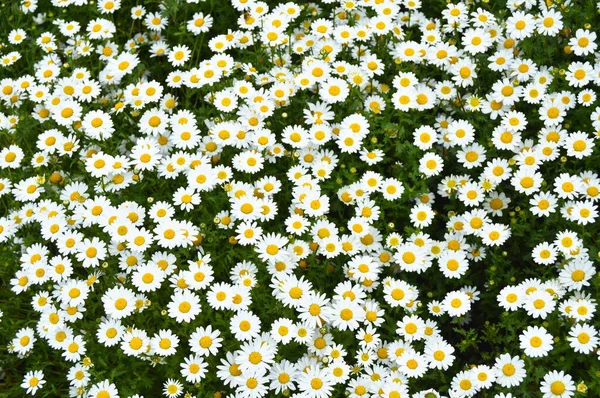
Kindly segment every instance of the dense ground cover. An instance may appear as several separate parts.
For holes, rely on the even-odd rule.
[[[600,5],[590,1],[445,2],[436,0],[291,2],[243,0],[223,1],[34,0],[0,2],[0,396],[167,397],[529,397],[595,397],[600,390],[597,306],[598,227],[600,109],[595,91],[600,83],[597,28]]]

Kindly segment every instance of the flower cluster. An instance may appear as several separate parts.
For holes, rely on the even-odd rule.
[[[44,393],[75,397],[273,397],[320,398],[346,396],[354,398],[519,397],[567,398],[600,388],[599,352],[595,232],[600,194],[597,141],[600,136],[600,107],[595,90],[600,84],[600,56],[595,28],[600,7],[555,0],[437,2],[416,0],[326,0],[316,3],[246,0],[168,0],[137,5],[125,0],[28,0],[0,12],[6,22],[0,31],[0,232],[2,277],[11,290],[1,294],[2,337],[8,357],[0,365],[14,395]]]

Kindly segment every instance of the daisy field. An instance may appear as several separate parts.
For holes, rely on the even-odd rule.
[[[600,289],[598,207],[600,196],[600,102],[595,91],[600,86],[599,3],[589,0],[321,0],[317,1],[237,0],[13,0],[0,3],[0,397],[171,398],[463,398],[592,398],[600,396],[600,323],[596,314]]]

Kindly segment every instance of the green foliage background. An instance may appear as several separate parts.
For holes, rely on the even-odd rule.
[[[446,292],[468,285],[479,288],[482,299],[473,306],[470,323],[462,325],[445,315],[439,321],[443,337],[458,348],[456,364],[448,371],[431,370],[420,380],[411,382],[412,389],[448,387],[453,374],[472,364],[493,364],[495,358],[505,352],[520,356],[518,333],[529,325],[543,325],[557,338],[551,355],[540,359],[524,358],[528,375],[521,385],[510,390],[515,397],[539,397],[539,382],[549,370],[563,370],[588,386],[590,398],[600,394],[600,365],[596,355],[575,354],[566,341],[568,328],[555,312],[544,322],[526,317],[523,311],[506,313],[497,305],[496,296],[505,285],[518,283],[528,278],[552,279],[558,274],[556,268],[534,265],[530,252],[537,243],[553,240],[556,233],[567,228],[581,235],[592,259],[597,259],[600,240],[596,224],[585,227],[567,222],[557,213],[541,221],[528,212],[528,199],[504,185],[503,191],[512,201],[504,216],[495,220],[510,225],[512,236],[504,246],[488,249],[485,261],[472,264],[467,274],[459,280],[443,279],[436,266],[421,274],[401,274],[402,278],[420,288],[420,300],[442,299]],[[93,361],[92,380],[108,379],[116,384],[122,397],[138,393],[153,398],[167,378],[179,378],[180,363],[189,353],[185,339],[198,326],[211,325],[221,331],[224,339],[222,353],[240,348],[229,331],[230,311],[214,312],[207,304],[193,325],[179,324],[161,312],[170,300],[170,290],[164,289],[147,294],[153,304],[141,314],[134,314],[123,323],[151,332],[168,327],[181,338],[179,351],[157,367],[96,343],[95,333],[103,310],[102,303],[88,298],[83,320],[76,322],[76,329],[84,332],[88,356]],[[47,383],[35,396],[46,397],[66,396],[68,389],[67,372],[71,365],[39,338],[31,355],[23,360],[7,353],[7,346],[19,328],[35,326],[39,315],[31,309],[32,290],[18,296],[10,291],[10,280],[18,269],[21,248],[40,241],[37,223],[21,229],[22,243],[5,243],[0,250],[0,309],[5,312],[0,323],[0,364],[6,376],[0,382],[0,397],[16,397],[25,394],[19,385],[28,370],[43,369]],[[365,114],[371,126],[369,148],[385,151],[384,161],[370,169],[401,180],[408,189],[399,203],[379,201],[383,215],[373,226],[384,234],[394,232],[409,234],[415,232],[407,218],[414,199],[429,191],[435,191],[441,177],[424,181],[417,172],[421,151],[412,145],[412,131],[422,125],[433,125],[440,107],[432,112],[397,112],[390,103],[381,115]],[[193,48],[193,65],[212,55],[206,44],[210,38],[231,30],[238,15],[226,1],[214,0],[189,5],[177,0],[163,1],[170,24],[162,36],[170,45],[185,44]],[[216,282],[227,280],[230,269],[237,261],[258,259],[251,248],[229,243],[231,232],[216,228],[212,218],[227,202],[227,193],[218,189],[202,196],[202,204],[187,214],[177,209],[176,215],[189,220],[202,229],[204,250],[212,256]],[[93,6],[75,8],[77,12],[53,10],[41,27],[20,12],[18,1],[1,1],[0,8],[0,38],[4,39],[13,28],[25,28],[32,38],[45,31],[58,32],[51,22],[57,18],[77,20],[85,27],[90,19],[102,16]],[[557,76],[574,60],[563,52],[569,34],[545,39],[531,38],[519,43],[521,52],[538,64],[553,65],[551,72]],[[126,198],[114,193],[105,195],[114,203],[130,200],[148,206],[147,198],[170,201],[174,188],[186,184],[183,176],[172,182],[146,173],[142,181],[126,190]],[[348,257],[341,256],[331,261],[311,253],[302,272],[319,291],[330,291],[343,277],[342,266]],[[281,317],[294,318],[295,313],[270,296],[268,272],[260,264],[259,287],[253,290],[251,307],[265,326]],[[42,125],[30,116],[31,110],[24,106],[16,109],[21,120],[16,135],[0,132],[0,148],[17,143],[30,155],[36,151],[34,144],[37,135],[53,126],[53,120]],[[402,71],[413,71],[420,79],[449,77],[439,70],[410,63],[395,63],[383,41],[370,50],[386,63],[386,72],[379,82],[391,85],[393,77]],[[365,165],[355,156],[341,154],[339,167],[321,189],[334,194],[340,187],[359,180]],[[563,11],[565,27],[575,30],[588,22],[596,32],[600,22],[594,1],[575,1]],[[220,116],[213,107],[205,105],[202,97],[210,92],[208,88],[193,91],[184,88],[167,90],[178,97],[182,109],[191,109],[200,122]],[[488,159],[496,157],[497,150],[491,145],[491,128],[488,117],[449,103],[455,118],[466,119],[476,127],[476,141],[486,147]],[[276,132],[302,120],[302,110],[311,98],[303,91],[286,107],[276,110],[269,127]],[[144,29],[139,21],[131,21],[129,11],[136,1],[123,1],[122,9],[103,18],[113,19],[118,29],[115,42],[122,43]],[[543,166],[543,175],[548,182],[561,173],[598,169],[600,158],[598,152],[582,161],[557,161]],[[118,128],[113,139],[96,143],[108,153],[115,152],[120,140],[127,142],[136,131],[136,116],[124,111],[114,123]],[[0,78],[16,78],[26,71],[32,71],[34,62],[42,56],[41,50],[30,40],[18,48],[23,57],[17,67],[0,69]],[[436,225],[429,228],[433,238],[442,239],[449,213],[467,210],[458,199],[436,198]],[[185,389],[198,397],[209,397],[219,391],[228,391],[213,372],[221,356],[208,357],[209,373],[203,383]],[[142,63],[136,71],[149,70],[151,79],[163,82],[171,68],[165,58],[149,58],[145,47],[140,52]],[[236,61],[253,63],[261,73],[270,69],[269,53],[257,45],[247,50],[231,52]],[[214,17],[215,23],[207,35],[191,36],[185,29],[185,24],[199,8]],[[353,88],[349,100],[333,106],[337,121],[356,111],[362,112],[362,99],[369,93]],[[291,185],[284,176],[282,193],[277,196],[280,214],[264,231],[279,232],[291,199]],[[63,159],[42,169],[46,176],[58,171],[71,175],[85,175],[85,165],[73,160]],[[387,306],[377,291],[386,312],[382,340],[395,340],[395,324],[405,313],[400,309]],[[572,131],[590,129],[586,109],[573,109],[565,122]],[[340,226],[354,214],[335,198],[328,218]],[[113,258],[95,290],[103,292],[115,284],[118,266]],[[498,76],[489,70],[479,73],[473,92],[488,93]],[[94,57],[66,61],[70,68],[87,67],[96,76],[102,67]],[[297,359],[306,349],[292,342],[279,350],[278,358]],[[422,11],[430,17],[439,17],[446,1],[424,0]],[[353,332],[333,331],[336,342],[348,347],[351,355],[356,348]],[[439,152],[446,161],[445,175],[465,173],[450,152]],[[478,5],[501,18],[507,13],[504,1],[492,1]],[[8,194],[0,198],[0,218],[19,206]],[[29,169],[2,170],[14,182],[30,176]],[[523,138],[535,138],[542,124],[532,117]],[[195,251],[180,249],[175,251],[179,264],[197,258]],[[287,155],[275,166],[283,173],[298,160]],[[596,298],[600,297],[600,279],[597,275],[588,291]],[[517,110],[537,116],[537,108],[520,102]],[[235,150],[226,148],[218,164],[229,164]],[[551,90],[569,89],[564,79],[554,79]],[[496,386],[480,395],[486,397],[509,390]],[[104,104],[94,103],[91,108],[109,110],[115,101],[109,100]],[[159,1],[136,2],[155,12]],[[86,236],[104,236],[96,227],[86,229]],[[42,0],[36,12],[50,12],[49,3]],[[305,10],[297,22],[318,18]],[[419,38],[417,29],[406,30],[406,39]],[[60,201],[49,187],[53,184],[47,180],[47,197]],[[83,269],[75,267],[74,277],[88,278]],[[265,170],[257,176],[245,176],[247,182],[271,172]],[[343,386],[339,386],[335,396],[343,396]],[[275,0],[267,0],[270,7],[280,3]],[[0,105],[0,112],[15,112]],[[427,313],[425,304],[416,314]],[[395,274],[390,268],[381,277]],[[212,90],[225,87],[220,81]],[[483,55],[479,65],[487,64]],[[332,7],[320,4],[325,11]]]

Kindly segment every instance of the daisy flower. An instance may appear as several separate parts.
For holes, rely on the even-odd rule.
[[[347,298],[334,301],[331,305],[331,307],[327,307],[327,314],[330,319],[330,323],[335,327],[341,330],[356,330],[359,326],[359,322],[363,321],[365,317],[365,311],[358,303]]]
[[[192,355],[185,358],[184,362],[180,364],[181,368],[180,374],[183,376],[188,383],[198,383],[206,376],[208,369],[207,370],[208,365],[207,364],[202,357],[196,355]]]
[[[399,365],[399,370],[409,378],[420,378],[428,370],[429,366],[427,358],[413,349],[407,349],[395,360]]]
[[[96,398],[100,397],[115,398],[119,397],[118,391],[115,385],[108,380],[104,380],[91,386],[87,393],[89,397],[93,397]]]
[[[597,48],[596,40],[598,35],[594,32],[590,32],[589,30],[577,29],[574,36],[569,41],[569,45],[574,54],[578,56],[585,56],[589,54],[594,52]]]
[[[174,319],[179,323],[192,321],[201,311],[200,301],[195,293],[188,291],[176,291],[173,295],[171,300],[167,306],[169,316]]]
[[[468,87],[473,85],[474,81],[477,77],[476,66],[477,65],[470,60],[471,59],[465,58],[460,60],[456,63],[451,66],[450,71],[453,75],[452,79],[458,86],[463,87]]]
[[[199,327],[190,335],[190,346],[193,353],[202,356],[216,355],[220,347],[223,340],[220,336],[220,331],[217,329],[213,330],[210,324],[207,328]]]
[[[424,354],[429,361],[429,366],[433,368],[445,370],[449,368],[455,360],[455,356],[453,355],[455,351],[454,347],[441,339],[432,339],[427,341],[424,351]]]
[[[202,33],[208,32],[212,26],[213,22],[213,19],[211,15],[206,15],[200,12],[193,14],[192,19],[188,21],[186,26],[188,31],[195,35]]]
[[[46,382],[44,379],[44,373],[40,370],[33,371],[28,371],[25,375],[21,384],[21,387],[26,390],[27,394],[35,395],[38,390],[42,388]]]
[[[533,259],[535,263],[540,264],[546,265],[550,265],[555,263],[557,258],[557,252],[556,248],[552,243],[542,242],[534,247],[532,254]]]
[[[230,330],[234,335],[237,340],[242,341],[251,340],[259,336],[260,331],[261,323],[259,318],[251,312],[247,311],[239,311],[231,318],[230,325]]]
[[[585,324],[574,324],[569,331],[569,336],[567,339],[570,345],[574,350],[574,351],[579,353],[588,354],[594,351],[600,342],[597,330],[593,326]]]
[[[150,341],[152,348],[156,354],[163,356],[169,356],[174,355],[179,344],[179,338],[174,333],[167,329],[163,329],[158,332]]]
[[[524,302],[523,307],[527,312],[528,315],[534,318],[538,318],[545,319],[549,313],[555,310],[556,304],[551,294],[545,291],[540,291],[538,290],[526,295]]]
[[[505,353],[496,358],[494,367],[497,372],[497,383],[503,387],[507,388],[520,385],[524,379],[526,374],[524,361],[517,356],[513,357],[509,354]]]
[[[125,332],[125,328],[121,324],[119,320],[115,319],[108,319],[104,318],[100,324],[96,333],[96,338],[97,336],[99,342],[107,347],[111,347],[119,343],[121,339]]]
[[[328,103],[335,103],[340,102],[345,100],[349,94],[348,84],[345,80],[338,78],[330,78],[324,82],[319,91],[320,96],[322,100]]]
[[[567,150],[567,156],[571,156],[580,159],[591,155],[595,144],[585,132],[578,131],[570,134],[569,135],[564,142],[563,145]]]
[[[298,389],[303,392],[306,397],[315,398],[327,398],[331,393],[334,386],[334,381],[331,376],[327,373],[326,369],[311,368],[307,373],[301,372],[298,380]]]
[[[548,216],[552,213],[556,211],[557,205],[557,198],[553,194],[545,192],[541,192],[534,195],[529,201],[530,205],[531,205],[530,210],[534,216]]]
[[[576,259],[566,264],[559,274],[559,280],[560,284],[569,290],[580,290],[584,287],[589,285],[589,281],[597,272],[590,261],[585,261]]]
[[[247,371],[234,378],[234,382],[237,386],[236,389],[238,393],[243,394],[244,397],[255,398],[263,397],[267,393],[269,380],[266,376],[266,370],[262,368],[252,371]]]
[[[569,398],[574,396],[576,388],[572,378],[570,375],[566,374],[562,371],[559,372],[555,371],[551,371],[545,375],[540,385],[540,390],[543,394],[543,398]]]
[[[470,297],[465,292],[455,291],[447,294],[443,301],[443,308],[445,312],[452,316],[462,316],[469,312],[471,308],[471,301]]]
[[[547,9],[543,10],[538,21],[538,26],[537,30],[540,34],[548,36],[556,36],[560,31],[563,27],[562,15],[555,10]]]
[[[452,380],[451,385],[454,391],[458,391],[457,392],[460,396],[469,397],[474,396],[478,391],[476,382],[475,381],[475,376],[472,371],[462,371],[456,374]]]
[[[444,162],[442,158],[438,155],[431,152],[427,152],[419,161],[419,171],[428,177],[439,175],[442,171],[444,166]]]
[[[548,352],[552,350],[553,346],[553,336],[549,334],[545,328],[541,327],[529,326],[519,337],[520,343],[520,347],[528,357],[543,357],[548,355]]]
[[[565,77],[570,86],[575,87],[582,87],[588,84],[592,77],[593,67],[587,62],[584,63],[580,62],[574,62],[569,65]]]
[[[536,24],[533,16],[525,12],[517,11],[513,12],[512,16],[507,19],[507,33],[514,39],[522,39],[531,36],[534,32],[536,28]]]
[[[169,378],[163,385],[163,389],[164,395],[170,398],[176,398],[180,396],[184,391],[183,384],[182,384],[177,380]]]
[[[136,309],[134,292],[128,289],[121,287],[113,287],[105,292],[102,298],[106,315],[115,319],[120,319],[129,316]]]

